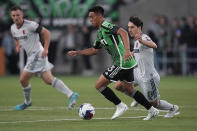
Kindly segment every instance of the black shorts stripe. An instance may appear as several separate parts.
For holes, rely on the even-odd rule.
[[[115,81],[121,80],[122,81],[133,82],[134,80],[133,72],[133,68],[129,69],[122,69],[121,67],[113,65],[114,66],[109,67],[111,68],[106,69],[104,73],[103,74],[108,80]]]

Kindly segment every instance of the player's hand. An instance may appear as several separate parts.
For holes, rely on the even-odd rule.
[[[141,33],[139,33],[135,35],[134,39],[140,41],[141,42],[142,41],[142,37]]]
[[[133,56],[132,56],[131,52],[126,50],[124,54],[124,63],[127,61],[131,60]]]
[[[16,52],[19,53],[20,51],[20,45],[18,46],[16,46]]]
[[[78,51],[69,51],[67,54],[70,56],[77,56],[78,55]]]
[[[44,49],[42,52],[41,57],[43,58],[47,56],[48,54],[48,50]]]
[[[134,51],[130,52],[133,58],[134,56]]]

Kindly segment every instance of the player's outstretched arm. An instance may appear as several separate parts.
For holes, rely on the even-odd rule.
[[[69,51],[67,54],[71,56],[75,56],[88,55],[96,55],[99,51],[99,49],[96,49],[92,47],[92,48],[85,49],[83,50],[73,51]]]

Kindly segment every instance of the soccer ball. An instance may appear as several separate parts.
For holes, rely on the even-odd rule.
[[[92,119],[95,114],[95,109],[92,105],[88,103],[83,103],[85,104],[82,104],[79,108],[78,112],[80,117],[85,120],[89,120]]]

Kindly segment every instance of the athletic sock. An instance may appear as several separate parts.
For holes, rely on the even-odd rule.
[[[56,78],[54,78],[51,85],[59,91],[68,96],[69,98],[71,96],[73,92],[62,82],[63,81]]]
[[[143,94],[135,89],[131,95],[130,96],[134,98],[134,99],[148,110],[152,107],[152,106],[144,96]]]
[[[25,99],[25,104],[29,105],[31,102],[31,96],[30,98],[31,92],[31,85],[29,84],[28,86],[23,88],[23,91]]]
[[[120,104],[121,102],[121,101],[109,87],[102,87],[104,88],[100,88],[99,91],[104,97],[116,105]]]
[[[157,108],[163,110],[169,110],[173,108],[173,105],[164,100],[159,100],[159,102]]]

